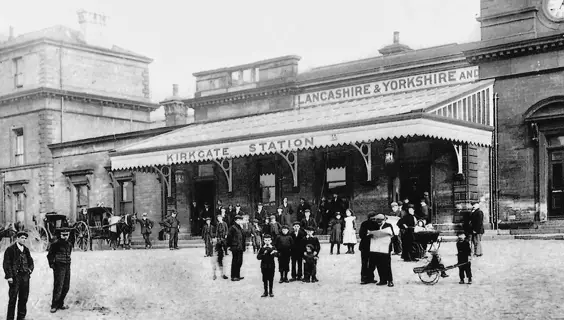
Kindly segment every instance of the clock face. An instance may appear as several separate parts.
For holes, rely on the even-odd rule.
[[[545,0],[544,3],[544,7],[545,11],[549,18],[559,21],[564,21],[564,0]]]

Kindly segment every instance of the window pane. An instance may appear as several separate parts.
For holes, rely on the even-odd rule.
[[[252,80],[251,73],[251,69],[248,69],[243,71],[243,81],[247,83],[247,82],[251,82]]]
[[[130,181],[126,181],[122,183],[122,201],[132,201],[133,199],[133,183]]]
[[[25,210],[25,197],[23,192],[21,192],[15,194],[16,200],[16,210],[21,211]]]
[[[133,212],[133,202],[122,202],[120,206],[120,212],[122,215],[127,214],[132,214]]]
[[[276,191],[275,184],[276,180],[275,178],[275,174],[263,174],[259,176],[260,187],[261,189],[261,201],[265,204],[274,205],[276,200]]]
[[[327,169],[327,182],[342,182],[346,181],[346,171],[345,167],[339,167],[341,168],[337,168]]]
[[[77,187],[76,185],[77,195],[77,206],[87,206],[88,204],[88,189],[86,185],[78,185]]]
[[[214,174],[214,165],[212,164],[204,164],[198,166],[198,174],[200,177],[209,176],[213,176]]]
[[[547,140],[549,146],[564,146],[564,136],[552,136],[554,137],[549,137]],[[562,154],[560,153],[553,153],[553,158],[555,155],[556,154]],[[556,160],[554,157],[553,160]],[[559,159],[561,159],[560,157]]]
[[[264,187],[274,187],[275,185],[275,175],[273,174],[262,174],[264,175],[260,175],[260,182],[261,188]]]
[[[562,163],[557,163],[552,165],[552,180],[553,188],[557,188],[557,189],[562,187],[562,183],[563,173]]]

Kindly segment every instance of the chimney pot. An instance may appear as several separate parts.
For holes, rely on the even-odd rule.
[[[178,84],[173,84],[173,96],[176,96],[174,97],[178,96]]]
[[[399,44],[399,31],[394,31],[393,39],[393,43],[395,44]]]
[[[11,40],[14,39],[14,28],[15,27],[11,26],[9,28],[9,39],[7,40]]]

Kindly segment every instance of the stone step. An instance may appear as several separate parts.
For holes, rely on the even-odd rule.
[[[511,235],[520,235],[541,234],[557,234],[564,233],[564,226],[560,228],[550,227],[552,228],[544,227],[546,228],[532,229],[513,229],[509,230]]]
[[[564,233],[554,233],[550,234],[538,234],[518,235],[514,235],[515,239],[524,240],[564,240]]]

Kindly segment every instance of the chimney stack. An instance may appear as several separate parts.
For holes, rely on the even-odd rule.
[[[393,36],[393,43],[395,44],[399,44],[399,31],[394,31]]]
[[[15,27],[11,26],[9,28],[9,36],[8,40],[13,40],[14,38],[14,28]]]
[[[107,48],[111,48],[112,44],[109,38],[109,33],[106,32],[107,24],[109,19],[110,18],[102,14],[81,10],[77,12],[82,34],[86,43],[91,45],[104,47]]]
[[[173,84],[173,96],[176,97],[178,96],[178,88],[179,90],[178,84]]]

